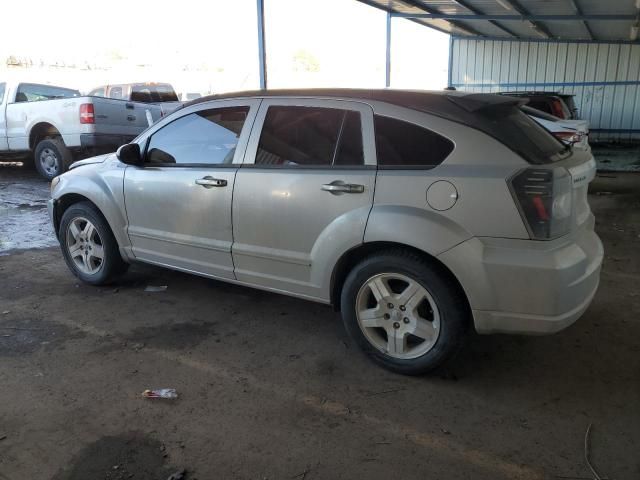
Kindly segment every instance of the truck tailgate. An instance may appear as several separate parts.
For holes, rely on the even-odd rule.
[[[154,122],[160,119],[162,115],[162,111],[159,106],[122,100],[97,97],[91,97],[94,108],[95,133],[102,134],[121,135],[136,136],[143,131],[149,126],[148,117]]]

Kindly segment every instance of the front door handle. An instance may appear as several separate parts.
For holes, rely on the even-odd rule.
[[[227,180],[223,179],[217,179],[210,176],[206,176],[202,178],[195,180],[195,183],[204,187],[205,188],[219,187],[223,187],[227,186]]]
[[[350,184],[342,182],[337,180],[330,183],[322,185],[321,190],[328,191],[333,194],[352,193],[364,193],[364,185],[354,184]]]

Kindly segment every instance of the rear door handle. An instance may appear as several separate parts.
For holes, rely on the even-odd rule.
[[[127,115],[127,120],[130,121],[135,121],[136,119],[137,118],[133,115]]]
[[[322,185],[321,189],[329,192],[333,194],[352,193],[364,193],[364,185],[354,184],[348,184],[337,180],[327,184]]]
[[[205,188],[219,187],[223,187],[227,186],[227,180],[223,179],[217,179],[210,176],[206,176],[202,178],[195,180],[195,183],[204,187]]]
[[[132,111],[135,107],[133,103],[126,103],[126,109],[132,109]]]

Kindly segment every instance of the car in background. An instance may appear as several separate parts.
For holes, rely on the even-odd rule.
[[[564,142],[572,145],[573,147],[585,150],[591,150],[588,142],[589,126],[588,120],[564,120],[536,109],[532,108],[525,104],[521,109],[534,120],[552,133],[555,137]]]
[[[65,260],[72,273],[87,284],[100,285],[115,281],[131,262],[143,262],[332,305],[341,312],[347,333],[371,358],[387,368],[405,374],[419,374],[443,364],[457,352],[470,329],[483,333],[543,334],[559,331],[574,322],[588,307],[598,287],[603,250],[587,200],[588,183],[595,177],[595,162],[590,152],[568,148],[520,110],[521,100],[489,94],[387,90],[324,89],[244,92],[203,97],[160,121],[115,154],[84,160],[53,181],[48,208]]]
[[[158,105],[161,107],[162,115],[167,115],[182,106],[182,104],[172,85],[168,83],[152,82],[143,82],[139,83],[131,83],[113,84],[100,86],[93,89],[87,95],[93,96],[124,100]]]
[[[179,96],[180,100],[184,102],[187,102],[201,98],[203,96],[201,93],[197,92],[181,92]]]
[[[578,112],[573,98],[574,94],[567,94],[555,92],[535,91],[519,91],[515,92],[498,92],[498,94],[503,95],[521,98],[525,98],[528,100],[527,105],[532,108],[536,109],[564,120],[578,119]]]
[[[65,171],[75,158],[114,151],[118,146],[133,139],[155,121],[162,117],[162,109],[158,106],[144,103],[106,98],[81,96],[78,90],[43,84],[0,82],[0,161],[24,157],[26,152],[32,154],[36,169],[43,178],[50,180]]]

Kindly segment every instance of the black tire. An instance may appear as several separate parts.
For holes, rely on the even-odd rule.
[[[64,258],[69,268],[75,276],[84,282],[93,285],[104,285],[112,282],[125,273],[129,265],[122,259],[117,242],[107,222],[97,208],[89,202],[80,202],[72,205],[65,211],[61,219],[58,237]],[[94,226],[103,249],[103,258],[96,272],[91,274],[82,271],[71,255],[67,242],[67,235],[72,235],[69,231],[71,223],[77,219],[86,219]]]
[[[42,177],[50,181],[55,177],[65,172],[73,160],[72,153],[65,145],[61,138],[49,138],[40,141],[37,145],[34,152],[34,163],[37,171]]]
[[[411,251],[400,249],[394,249],[371,255],[356,265],[347,276],[341,294],[341,311],[344,324],[349,335],[369,357],[382,366],[395,372],[407,375],[418,375],[426,373],[440,366],[449,360],[460,350],[470,323],[470,314],[467,301],[459,286],[442,267]],[[430,350],[418,357],[409,359],[395,358],[368,340],[359,324],[356,311],[357,294],[370,278],[383,273],[399,274],[416,281],[430,294],[438,308],[440,325],[438,336]]]

